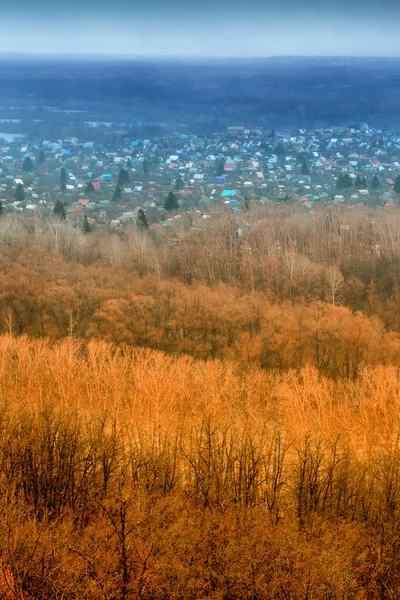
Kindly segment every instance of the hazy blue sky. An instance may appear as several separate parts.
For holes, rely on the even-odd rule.
[[[18,0],[14,2],[0,0],[2,29],[0,40],[0,52],[80,53],[209,56],[266,56],[287,54],[294,55],[400,55],[400,0],[255,0],[140,0]]]

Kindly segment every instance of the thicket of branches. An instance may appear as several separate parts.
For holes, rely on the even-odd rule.
[[[233,214],[219,207],[210,210],[210,218],[199,219],[195,211],[176,219],[170,229],[154,224],[147,233],[128,227],[118,230],[98,230],[84,236],[82,229],[53,219],[29,218],[14,215],[3,217],[0,223],[0,243],[2,248],[11,247],[22,253],[22,247],[29,247],[29,251],[41,249],[49,255],[62,257],[70,262],[86,266],[93,264],[121,268],[126,272],[141,275],[155,275],[163,279],[177,279],[189,284],[198,281],[212,286],[219,282],[227,283],[248,291],[267,291],[280,300],[315,299],[344,304],[356,310],[366,308],[371,282],[375,284],[379,297],[384,300],[396,292],[400,282],[400,216],[395,209],[371,209],[357,206],[350,208],[331,206],[319,207],[316,214],[311,215],[293,205],[267,208],[250,205],[250,211]]]
[[[153,225],[146,233],[130,227],[120,231],[98,231],[85,236],[79,228],[52,220],[6,217],[0,221],[0,332],[61,339],[67,336],[152,348],[175,354],[186,353],[200,359],[214,358],[235,360],[244,366],[250,364],[280,371],[312,364],[331,377],[355,377],[363,365],[397,364],[400,346],[400,281],[400,219],[395,211],[325,208],[313,216],[300,213],[293,207],[265,211],[257,207],[236,218],[222,210],[216,210],[209,219],[193,221],[194,214],[183,216],[171,230]]]
[[[271,210],[253,208],[237,218],[218,210],[208,219],[194,221],[195,214],[182,217],[171,230],[152,225],[149,230],[95,231],[87,235],[65,222],[4,216],[0,222],[0,597],[22,600],[95,599],[270,600],[388,600],[400,597],[400,377],[398,369],[400,348],[399,291],[400,222],[395,211],[326,209],[308,217],[290,207]]]
[[[363,369],[353,383],[333,382],[310,367],[280,375],[215,361],[199,362],[189,357],[174,358],[155,351],[114,347],[100,341],[82,344],[71,339],[52,345],[44,341],[4,336],[0,339],[1,400],[0,405],[0,543],[1,547],[0,590],[5,598],[35,598],[216,598],[396,598],[400,592],[398,540],[400,531],[400,481],[399,416],[400,380],[397,369],[388,366]]]

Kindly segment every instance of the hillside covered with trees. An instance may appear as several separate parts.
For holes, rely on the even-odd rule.
[[[22,600],[84,599],[281,600],[389,600],[400,596],[399,536],[400,532],[400,312],[400,219],[395,210],[324,206],[311,215],[293,206],[253,207],[236,215],[217,208],[204,220],[189,212],[168,228],[158,225],[86,232],[58,218],[27,218],[22,215],[1,216],[0,227],[0,597]]]

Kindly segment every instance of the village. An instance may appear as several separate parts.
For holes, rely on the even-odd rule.
[[[252,204],[295,203],[312,215],[320,204],[337,203],[349,206],[357,204],[386,208],[395,207],[400,198],[400,153],[400,137],[396,132],[379,130],[364,124],[355,127],[308,130],[275,131],[232,126],[222,133],[202,137],[183,133],[167,134],[149,139],[131,139],[128,132],[107,128],[101,142],[72,138],[34,142],[21,138],[0,140],[0,200],[3,213],[22,212],[29,214],[60,214],[64,218],[78,225],[84,221],[91,228],[116,228],[137,222],[141,214],[146,224],[159,223],[168,228],[188,210],[206,219],[217,204],[233,212],[246,211]]]

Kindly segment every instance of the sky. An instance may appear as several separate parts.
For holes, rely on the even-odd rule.
[[[58,54],[88,54],[203,57],[266,57],[279,55],[312,56],[400,56],[400,0],[168,0],[41,0],[18,0],[18,13],[13,2],[0,0],[2,31],[0,38],[0,52],[20,52]]]

